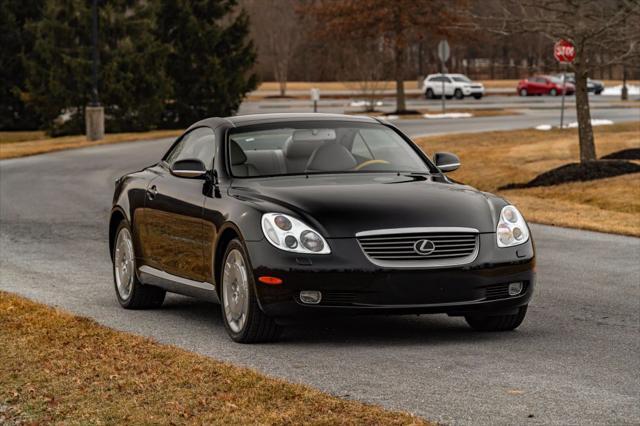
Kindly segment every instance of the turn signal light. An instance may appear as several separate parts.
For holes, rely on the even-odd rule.
[[[257,279],[262,283],[270,285],[279,285],[283,283],[283,280],[279,278],[275,277],[267,276],[261,276]]]

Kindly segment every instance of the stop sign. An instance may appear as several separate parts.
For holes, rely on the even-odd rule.
[[[555,43],[554,48],[554,56],[556,60],[562,63],[570,63],[574,61],[576,54],[574,45],[569,41],[562,39]]]

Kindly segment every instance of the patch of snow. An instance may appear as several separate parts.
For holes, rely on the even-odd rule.
[[[613,121],[605,119],[592,119],[591,122],[592,126],[610,125],[614,124]],[[577,128],[578,126],[578,122],[572,122],[567,124],[563,127],[568,128]]]
[[[446,113],[430,114],[428,113],[423,115],[424,118],[430,119],[451,118],[466,118],[473,117],[473,114],[469,113],[455,112],[451,113]]]
[[[350,102],[349,106],[354,107],[364,107],[366,106],[368,102],[363,100],[354,100]],[[375,106],[384,106],[383,101],[376,101],[375,104]]]
[[[397,115],[388,115],[384,117],[388,120],[395,120],[399,119],[399,116]]]
[[[603,90],[602,95],[619,96],[621,95],[622,87],[622,85],[619,85],[611,87],[607,87]],[[627,85],[628,93],[628,95],[640,95],[640,86],[631,85]]]
[[[592,119],[591,122],[592,126],[612,125],[614,122],[610,120],[606,119]],[[551,130],[554,126],[550,124],[542,124],[535,127],[536,130],[547,131]],[[578,128],[578,122],[572,122],[570,123],[564,124],[564,128]],[[560,126],[555,126],[558,127]]]

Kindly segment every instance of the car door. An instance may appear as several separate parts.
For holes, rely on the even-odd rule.
[[[533,94],[540,94],[544,93],[545,88],[544,90],[545,80],[539,77],[535,77],[531,79],[531,91],[529,91]]]
[[[445,96],[453,96],[455,90],[454,85],[454,84],[451,78],[447,76],[441,77],[444,81],[445,92]]]
[[[207,274],[203,258],[203,211],[206,180],[199,178],[189,178],[176,176],[171,173],[171,167],[177,160],[200,159],[208,170],[212,170],[215,147],[215,138],[213,130],[207,127],[201,127],[192,130],[182,136],[164,158],[157,177],[151,181],[147,188],[145,208],[145,220],[146,228],[144,246],[151,266],[169,274],[196,281],[205,281]]]

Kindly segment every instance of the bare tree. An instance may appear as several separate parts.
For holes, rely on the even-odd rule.
[[[406,112],[404,82],[406,72],[407,54],[411,45],[419,40],[421,35],[428,31],[430,35],[446,35],[448,25],[457,20],[457,15],[450,10],[459,2],[446,2],[442,0],[419,1],[413,0],[317,0],[307,10],[317,21],[318,37],[339,38],[348,43],[360,42],[364,40],[378,40],[381,36],[392,53],[393,61],[393,74],[396,84],[396,112]]]
[[[285,96],[291,62],[298,46],[305,33],[302,17],[298,15],[297,11],[300,5],[300,0],[244,0],[242,4],[250,14],[252,25],[252,35],[260,53],[260,57],[265,59],[271,66],[275,79],[279,84],[280,96]]]
[[[346,81],[346,85],[359,93],[365,99],[365,111],[370,112],[375,110],[376,102],[382,93],[387,89],[388,83],[386,79],[386,59],[387,57],[383,40],[382,39],[369,41],[366,40],[352,45],[343,52],[343,63],[344,67],[341,73]]]
[[[478,16],[477,25],[492,32],[506,35],[526,32],[542,34],[552,41],[563,39],[569,40],[574,44],[576,56],[574,62],[568,67],[575,73],[576,85],[576,101],[581,162],[597,160],[596,154],[587,87],[588,76],[598,67],[625,63],[638,54],[640,42],[640,0],[502,0],[500,11],[491,15]],[[609,52],[608,56],[599,61],[595,60],[598,53],[603,51]]]

